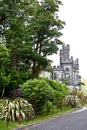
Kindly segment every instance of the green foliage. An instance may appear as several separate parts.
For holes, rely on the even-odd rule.
[[[3,45],[0,41],[0,65],[3,65],[5,62],[6,64],[6,62],[8,58],[9,54],[8,50],[5,45]],[[1,69],[1,68],[0,67],[0,69]]]
[[[36,79],[32,80],[29,80],[24,83],[21,87],[23,94],[24,97],[30,100],[28,101],[32,103],[34,108],[35,108],[36,111],[40,112],[42,109],[44,105],[47,101],[49,98],[50,100],[50,98],[53,94],[53,89],[45,82],[46,81],[42,79],[38,80],[40,79]]]
[[[30,100],[28,101],[32,103],[34,108],[36,111],[36,112],[40,111],[38,112],[42,111],[42,110],[44,106],[48,101],[59,100],[61,99],[62,102],[62,99],[66,96],[68,92],[68,88],[63,84],[59,83],[59,82],[47,79],[43,79],[45,78],[41,79],[35,79],[26,81],[22,86],[21,84],[21,91],[23,92],[23,96],[28,99]]]
[[[79,91],[81,91],[83,85],[84,87],[85,85],[85,83],[80,81],[80,82],[77,83],[78,88],[79,86]]]
[[[0,106],[0,119],[8,121],[17,121],[28,120],[30,118],[34,118],[34,111],[31,104],[29,104],[26,100],[18,98],[12,101],[9,101],[9,99],[3,100],[1,100],[5,102],[1,104],[3,106]]]
[[[54,94],[56,98],[63,97],[65,97],[68,93],[68,89],[66,85],[65,84],[61,84],[61,83],[54,80],[45,79],[48,84],[54,89]]]
[[[78,86],[82,86],[83,85],[84,87],[85,83],[80,81],[80,82],[77,83]]]
[[[52,103],[53,102],[49,101],[47,103],[47,112],[50,112],[52,108]]]
[[[17,88],[15,87],[19,87],[17,86],[21,83],[20,74],[20,73],[15,71],[11,71],[10,74],[10,81],[9,85],[11,88],[12,89]]]
[[[65,78],[61,78],[59,79],[63,84],[68,85],[69,85],[69,80]]]
[[[9,73],[8,73],[4,70],[2,71],[1,72],[0,78],[1,84],[0,83],[1,88],[0,91],[1,97],[5,97],[3,96],[12,98],[11,91],[12,91],[17,88],[18,88],[19,84],[22,83],[20,76],[20,73],[16,72],[17,71],[12,71]]]
[[[52,102],[51,101],[47,101],[44,106],[42,112],[47,112],[47,113],[51,111],[52,109]]]
[[[0,91],[1,97],[3,97],[7,86],[9,85],[10,81],[10,75],[6,75],[5,71],[1,71],[0,80],[1,84],[0,85],[1,86]]]

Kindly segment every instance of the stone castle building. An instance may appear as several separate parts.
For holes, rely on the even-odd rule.
[[[64,78],[68,79],[70,85],[75,85],[81,80],[81,76],[79,74],[79,61],[77,58],[74,62],[73,57],[70,57],[70,46],[68,45],[64,45],[66,44],[62,45],[62,49],[60,49],[60,65],[56,67],[57,66],[53,66],[53,70],[54,70],[52,75],[52,79],[58,80],[62,78]]]
[[[53,73],[44,72],[39,76],[41,77],[45,77],[55,80],[59,81],[61,78],[67,79],[69,81],[69,85],[73,85],[73,86],[77,85],[78,82],[81,81],[81,76],[79,74],[79,62],[78,58],[74,61],[73,57],[70,57],[70,47],[67,43],[67,45],[63,44],[65,45],[62,45],[62,49],[60,49],[60,65],[56,66],[53,66]]]

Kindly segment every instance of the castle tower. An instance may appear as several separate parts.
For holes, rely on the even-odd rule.
[[[62,49],[60,49],[60,65],[56,67],[55,65],[53,68],[53,73],[48,77],[51,77],[51,79],[59,81],[61,78],[65,78],[68,79],[69,83],[69,85],[72,85],[70,86],[75,85],[73,86],[77,85],[78,82],[81,81],[81,76],[79,74],[79,62],[78,57],[74,62],[73,56],[70,56],[70,47],[67,43],[67,45],[63,44],[65,45],[62,45]]]
[[[61,50],[60,51],[60,64],[64,63],[68,58],[69,60],[70,52],[70,46],[68,45],[63,45]]]

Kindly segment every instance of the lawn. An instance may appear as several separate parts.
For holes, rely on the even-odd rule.
[[[7,123],[4,121],[0,120],[0,130],[14,130],[12,129],[16,128],[20,126],[16,123],[9,123],[9,126],[7,128]]]

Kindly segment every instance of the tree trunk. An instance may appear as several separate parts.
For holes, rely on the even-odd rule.
[[[39,77],[40,69],[40,65],[35,62],[33,63],[32,72],[32,76],[33,80],[34,78],[38,78]]]

